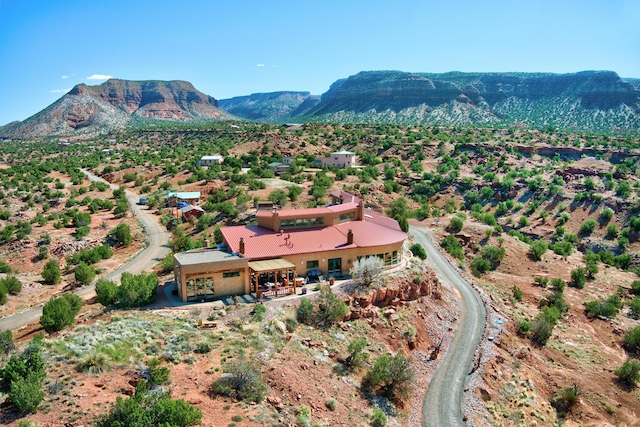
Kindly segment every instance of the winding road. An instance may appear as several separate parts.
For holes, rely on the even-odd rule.
[[[104,279],[119,282],[122,273],[126,271],[134,274],[138,274],[150,268],[163,259],[169,252],[168,244],[169,234],[159,223],[153,214],[145,207],[137,206],[138,196],[128,191],[126,195],[132,213],[137,218],[144,228],[147,239],[146,248],[140,252],[126,264],[104,277]],[[14,330],[33,322],[37,322],[42,314],[42,306],[37,306],[22,312],[0,319],[0,330]],[[94,294],[95,282],[74,292],[82,298],[89,298]],[[81,170],[92,181],[105,181],[86,170]],[[112,190],[119,187],[115,185],[109,184]]]
[[[466,426],[462,414],[462,400],[466,381],[472,366],[475,352],[482,337],[486,320],[486,313],[485,308],[479,295],[440,252],[426,228],[411,226],[410,231],[415,241],[421,244],[427,252],[429,265],[434,269],[440,281],[449,285],[460,294],[460,314],[456,333],[431,381],[422,406],[422,425],[426,427],[432,427]]]

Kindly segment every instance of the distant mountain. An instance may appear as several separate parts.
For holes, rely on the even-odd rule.
[[[129,126],[143,125],[166,122],[199,123],[238,119],[218,107],[217,100],[196,90],[191,83],[183,81],[132,81],[111,79],[97,86],[78,85],[61,98],[40,112],[22,122],[13,122],[0,128],[0,137],[20,138],[53,135],[71,135],[100,133]]]
[[[247,96],[243,96],[219,100],[219,106],[231,114],[250,120],[272,123],[282,123],[297,117],[305,115],[312,108],[320,102],[320,96],[312,95],[308,92],[303,92],[281,91],[283,92],[261,93],[257,93]]]
[[[611,71],[588,71],[571,74],[529,73],[469,73],[453,72],[440,74],[393,71],[367,71],[335,82],[321,97],[320,103],[294,120],[314,122],[348,122],[463,125],[486,124],[524,124],[529,126],[594,131],[637,132],[640,128],[640,92],[637,78],[626,81]]]

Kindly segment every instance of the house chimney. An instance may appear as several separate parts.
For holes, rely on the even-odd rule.
[[[241,236],[239,243],[239,252],[242,254],[244,254],[245,250],[245,244],[243,239]]]
[[[203,247],[205,248],[209,248],[210,247],[210,243],[209,239],[204,239],[203,243]]]
[[[353,234],[352,229],[348,229],[347,238],[347,244],[349,245],[353,244]]]

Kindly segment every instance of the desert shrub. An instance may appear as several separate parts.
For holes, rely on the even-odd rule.
[[[567,240],[563,240],[558,242],[550,244],[548,248],[558,255],[565,257],[572,254],[574,250],[573,244]]]
[[[252,401],[258,403],[262,401],[266,395],[267,388],[262,379],[261,373],[258,368],[251,365],[244,360],[237,360],[223,365],[223,375],[213,383],[212,388],[215,393],[221,395],[245,401]]]
[[[563,280],[559,278],[555,278],[551,280],[551,284],[555,291],[562,293],[564,290],[566,286],[566,282]]]
[[[629,302],[630,312],[631,316],[637,319],[638,318],[640,317],[640,297],[635,297]]]
[[[463,220],[457,217],[452,217],[450,221],[449,228],[450,228],[452,232],[456,233],[461,231],[464,225],[464,224]]]
[[[386,427],[387,423],[387,418],[385,412],[377,408],[374,408],[373,411],[371,418],[371,426],[374,427]]]
[[[533,260],[540,261],[542,257],[547,250],[548,246],[547,242],[540,240],[536,240],[531,243],[529,252]]]
[[[409,385],[415,377],[415,373],[411,361],[400,352],[395,355],[383,354],[377,358],[372,366],[365,376],[366,383],[379,395],[396,399],[406,397],[409,389]]]
[[[614,213],[612,209],[607,207],[604,207],[601,212],[601,217],[604,219],[602,220],[608,221],[612,219]]]
[[[331,398],[330,398],[325,401],[325,406],[332,412],[336,410],[337,406],[337,402],[335,399]]]
[[[132,237],[130,228],[128,224],[122,223],[110,231],[109,236],[113,238],[118,244],[125,246],[129,246],[132,241]]]
[[[84,263],[80,263],[75,269],[74,274],[75,281],[82,285],[87,285],[92,282],[95,277],[96,273],[95,269],[91,266]]]
[[[0,273],[11,273],[11,268],[5,261],[1,260],[0,261]]]
[[[616,369],[614,373],[622,384],[628,387],[635,387],[640,379],[640,364],[638,361],[628,358],[623,364],[623,365]]]
[[[523,297],[523,293],[521,289],[515,285],[514,285],[512,289],[513,295],[515,300],[519,302],[520,301],[521,301]]]
[[[413,255],[418,257],[422,260],[424,260],[428,257],[426,251],[422,245],[418,243],[414,243],[409,248]]]
[[[558,412],[560,417],[564,417],[565,413],[571,412],[572,408],[576,405],[579,399],[580,391],[579,387],[575,383],[573,386],[567,387],[563,389],[559,396],[556,397],[552,402],[552,404]]]
[[[548,284],[549,280],[549,278],[548,277],[538,276],[534,276],[534,283],[539,286],[543,288],[546,288]]]
[[[447,235],[441,240],[440,244],[443,248],[447,252],[455,258],[462,260],[464,255],[463,256],[463,251],[461,243],[452,235]]]
[[[317,302],[317,308],[315,311],[313,316],[315,325],[323,329],[327,328],[343,319],[345,315],[349,313],[349,309],[345,302],[341,300],[338,296],[333,293],[329,284],[321,287],[316,300]]]
[[[531,325],[529,321],[527,320],[523,320],[518,323],[518,326],[517,333],[522,336],[526,336],[527,334],[531,329]]]
[[[350,355],[346,358],[344,363],[347,368],[351,370],[354,370],[360,367],[368,359],[368,355],[363,351],[367,344],[366,338],[362,337],[353,340],[349,342],[347,349]]]
[[[302,427],[309,427],[311,422],[311,411],[310,407],[305,405],[300,406],[295,408],[296,414],[296,425]]]
[[[633,353],[637,353],[640,349],[640,326],[636,326],[628,331],[627,332],[624,337],[623,340],[624,345],[627,350]]]
[[[571,286],[579,289],[583,289],[586,283],[586,269],[582,267],[579,267],[571,271]]]
[[[314,307],[312,302],[308,299],[303,297],[300,300],[297,311],[297,321],[304,324],[308,324],[311,322],[314,311]]]
[[[58,331],[74,323],[75,321],[75,316],[79,311],[83,303],[81,298],[76,295],[70,294],[65,294],[61,296],[50,300],[43,306],[43,312],[40,319],[40,323],[46,332],[50,333]]]
[[[0,279],[0,288],[4,288],[8,294],[12,295],[16,295],[20,293],[22,289],[22,284],[17,277],[13,276],[7,276],[6,278]]]
[[[134,395],[124,399],[118,397],[109,412],[99,417],[95,424],[99,427],[146,426],[183,427],[200,424],[202,417],[201,410],[182,399],[175,400],[171,398],[171,392],[159,392],[149,393],[143,380],[138,386]]]
[[[103,279],[99,279],[95,286],[95,290],[97,297],[98,302],[104,306],[108,307],[117,303],[118,299],[118,288],[116,284],[112,281],[107,280],[102,278]]]
[[[532,341],[536,344],[541,346],[545,345],[548,340],[551,336],[553,330],[554,324],[542,315],[538,315],[533,321],[530,326],[530,336]]]
[[[42,380],[33,375],[29,375],[25,378],[20,378],[11,382],[10,385],[9,398],[18,411],[23,412],[35,412],[38,406],[44,397],[44,393],[42,389]]]
[[[11,351],[15,349],[15,345],[13,339],[12,331],[10,330],[0,331],[0,354],[2,354],[6,357]],[[1,379],[1,374],[0,377]]]
[[[45,283],[52,285],[59,283],[61,280],[61,272],[58,259],[50,259],[46,264],[43,270],[42,275]]]
[[[354,283],[359,286],[368,287],[379,285],[383,278],[384,264],[383,260],[375,256],[369,256],[367,257],[361,258],[354,262],[353,266],[350,272]]]
[[[614,224],[610,224],[607,226],[606,233],[606,237],[610,239],[614,239],[618,237],[619,232],[618,227]]]
[[[19,411],[28,412],[34,412],[44,396],[42,389],[42,385],[46,374],[45,369],[45,362],[41,355],[41,336],[30,342],[25,348],[20,355],[12,355],[2,370],[0,368],[0,376],[9,387],[9,399]]]
[[[640,280],[634,280],[631,285],[631,289],[630,292],[635,295],[640,295]]]
[[[111,361],[110,357],[106,354],[98,350],[94,349],[85,354],[79,359],[78,364],[76,368],[79,372],[87,372],[93,374],[98,374],[110,368]]]
[[[491,269],[491,263],[487,260],[483,258],[476,258],[471,262],[472,274],[477,277],[478,277],[485,273]]]
[[[262,304],[255,304],[253,310],[252,314],[253,320],[257,321],[258,322],[262,321],[266,312],[266,307]]]
[[[595,229],[597,223],[595,219],[590,218],[586,220],[581,224],[579,231],[580,234],[586,236],[591,235]]]

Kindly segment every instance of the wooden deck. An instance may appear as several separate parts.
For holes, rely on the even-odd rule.
[[[296,287],[292,286],[283,286],[276,288],[260,288],[257,293],[257,298],[277,297],[289,295],[296,294]]]

